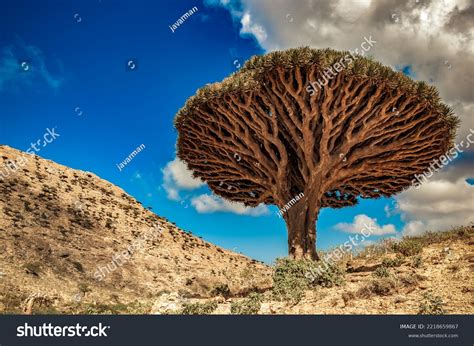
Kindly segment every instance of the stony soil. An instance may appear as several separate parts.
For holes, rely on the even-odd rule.
[[[270,292],[263,295],[264,301],[261,306],[259,314],[416,314],[420,312],[420,305],[426,302],[425,294],[441,297],[444,314],[474,314],[474,273],[474,237],[470,236],[470,240],[450,240],[435,244],[431,244],[423,249],[421,254],[422,264],[419,268],[413,266],[415,255],[403,258],[404,263],[398,267],[390,268],[390,277],[386,280],[394,283],[387,292],[367,293],[366,287],[371,287],[374,280],[374,270],[381,265],[382,258],[395,258],[394,254],[381,255],[354,259],[351,264],[352,270],[365,270],[345,274],[345,284],[340,287],[333,287],[329,288],[321,287],[306,291],[305,297],[296,305],[272,300]],[[230,313],[231,303],[242,298],[230,298],[220,302],[215,313],[226,314]]]

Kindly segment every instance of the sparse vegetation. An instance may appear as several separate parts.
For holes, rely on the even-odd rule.
[[[80,283],[79,282],[78,287],[79,291],[83,293],[84,295],[84,297],[87,293],[92,291],[90,287],[87,283],[82,283],[84,282]]]
[[[383,295],[387,295],[391,294],[393,290],[397,287],[397,284],[395,279],[391,277],[386,277],[384,278],[383,278],[372,281],[371,287],[371,291],[375,294],[383,296]]]
[[[423,299],[421,303],[420,304],[418,314],[427,315],[438,315],[445,314],[444,304],[445,306],[445,304],[440,296],[435,296],[430,292],[428,292],[423,295]]]
[[[183,304],[183,307],[179,314],[186,315],[201,315],[210,314],[216,310],[217,306],[217,302],[213,301],[209,301],[211,302],[201,303],[191,303]]]
[[[231,314],[237,314],[244,315],[257,314],[261,307],[262,299],[262,295],[254,292],[249,295],[249,297],[239,301],[234,301],[231,305]]]
[[[426,246],[431,244],[443,242],[449,240],[462,240],[470,238],[474,232],[474,224],[466,226],[460,226],[452,229],[448,231],[440,232],[426,232],[420,236],[411,238],[412,239],[417,241]]]
[[[384,266],[388,268],[393,267],[398,267],[402,265],[404,261],[402,255],[398,254],[397,254],[395,258],[383,258],[382,262],[382,266]]]
[[[344,273],[342,269],[335,263],[329,262],[324,265],[319,262],[311,262],[310,266],[313,270],[311,271],[312,275],[309,283],[313,286],[331,287],[336,286],[341,286],[344,282]],[[315,266],[316,267],[323,269],[319,271],[315,270]]]
[[[393,244],[393,250],[405,256],[410,256],[417,255],[422,252],[423,244],[416,238],[405,238],[401,241]]]
[[[27,297],[27,295],[7,289],[0,294],[0,305],[3,305],[4,309],[0,311],[1,314],[18,314],[22,313],[21,307],[22,303]]]
[[[141,314],[145,313],[150,310],[147,305],[137,301],[135,301],[127,304],[123,303],[108,304],[102,303],[94,303],[86,304],[83,306],[73,306],[70,308],[73,312],[71,313],[88,314]]]
[[[309,282],[305,275],[308,272],[309,266],[308,260],[293,260],[286,258],[278,258],[274,269],[272,295],[274,299],[281,301],[288,301],[294,304],[298,303],[303,298],[305,291],[309,286]]]
[[[296,304],[303,298],[305,290],[315,286],[330,287],[342,285],[344,281],[343,276],[344,274],[337,264],[330,262],[323,264],[310,260],[304,259],[298,260],[294,260],[287,258],[282,258],[277,260],[274,272],[273,281],[274,283],[272,291],[274,299],[282,301],[289,301]]]
[[[387,267],[383,265],[382,265],[378,267],[377,267],[373,273],[373,277],[374,276],[378,278],[385,278],[389,277],[391,273]]]
[[[422,256],[420,255],[416,256],[414,256],[412,260],[411,266],[414,268],[420,268],[423,264]]]
[[[374,295],[384,296],[392,294],[394,290],[397,286],[397,281],[391,276],[389,277],[379,278],[371,281],[368,285],[364,286],[357,292],[357,296],[364,298],[368,298]]]
[[[390,250],[404,257],[415,256],[412,260],[413,267],[422,266],[423,261],[421,256],[422,248],[431,244],[435,244],[447,241],[466,240],[473,236],[474,232],[474,225],[470,225],[466,226],[462,226],[443,232],[428,232],[416,237],[407,237],[399,242],[394,242],[391,240],[385,240],[377,244],[367,246],[361,251],[357,257],[361,258],[370,257],[376,257],[384,255]]]
[[[225,298],[226,298],[230,297],[231,294],[229,286],[226,284],[219,284],[212,290],[211,294],[215,296],[221,296]]]

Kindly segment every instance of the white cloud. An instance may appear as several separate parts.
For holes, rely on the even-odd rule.
[[[260,42],[264,42],[267,38],[267,34],[265,30],[262,26],[257,24],[253,22],[250,12],[246,12],[242,17],[241,21],[242,27],[240,31],[241,34],[250,34],[256,37],[256,39]]]
[[[426,228],[425,224],[421,221],[412,221],[405,224],[405,225],[402,231],[403,236],[417,236],[422,234],[426,232]]]
[[[172,200],[179,201],[181,198],[179,194],[180,190],[192,190],[198,188],[206,184],[202,180],[194,178],[191,171],[187,169],[186,164],[178,158],[176,158],[172,161],[168,162],[162,170],[163,174],[163,185],[162,185],[167,193],[167,197]]]
[[[474,187],[466,182],[467,176],[451,181],[445,179],[431,180],[422,185],[419,189],[412,188],[400,194],[397,199],[401,216],[403,221],[408,222],[402,232],[404,235],[417,235],[427,230],[436,231],[443,231],[455,226],[464,225],[474,222]]]
[[[185,163],[176,157],[173,161],[168,162],[162,170],[163,174],[163,187],[167,194],[168,199],[175,201],[181,201],[182,205],[187,196],[183,201],[179,193],[184,190],[189,191],[197,189],[205,185],[201,179],[197,179],[192,176],[192,172],[188,169]],[[242,215],[258,216],[268,214],[269,212],[268,208],[263,204],[253,208],[247,207],[242,204],[229,201],[217,196],[208,194],[203,194],[190,197],[191,205],[200,213],[229,212]]]
[[[196,210],[200,213],[228,212],[229,212],[241,215],[259,216],[268,214],[269,212],[268,208],[262,204],[254,208],[246,207],[241,203],[237,203],[229,201],[214,195],[206,194],[202,194],[192,198],[191,203]]]
[[[355,216],[352,223],[340,223],[336,224],[333,228],[337,230],[349,233],[361,233],[364,229],[366,233],[370,232],[372,236],[373,235],[381,235],[392,234],[396,233],[395,226],[391,224],[384,225],[382,226],[377,224],[377,219],[368,216],[364,214],[360,214]]]
[[[402,221],[406,222],[405,226],[401,233],[406,236],[413,236],[421,234],[426,231],[439,231],[448,230],[452,227],[469,224],[474,221],[474,186],[469,184],[466,180],[473,177],[472,169],[474,162],[474,153],[464,153],[464,155],[446,166],[440,171],[435,173],[424,183],[418,188],[411,188],[399,194],[396,198],[392,209],[387,206],[385,210],[389,215],[400,214]]]
[[[227,9],[230,13],[234,22],[241,24],[240,33],[242,36],[253,35],[259,43],[265,42],[268,36],[264,26],[255,22],[252,15],[250,11],[242,11],[240,2],[233,0],[205,0],[204,3],[207,6],[221,6]]]

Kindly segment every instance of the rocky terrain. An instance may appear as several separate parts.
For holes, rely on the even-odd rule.
[[[29,155],[6,146],[0,146],[0,171],[3,175],[0,179],[0,312],[8,313],[29,312],[105,312],[131,312],[151,307],[158,296],[167,292],[177,292],[184,297],[210,297],[215,289],[226,284],[232,295],[243,294],[252,290],[264,290],[271,286],[271,269],[265,265],[249,258],[220,248],[178,228],[172,223],[148,210],[121,189],[91,173],[72,169],[38,157]],[[6,165],[12,166],[11,162],[15,162],[18,169],[6,170]],[[21,155],[28,159],[24,165],[18,164]]]
[[[303,284],[287,271],[285,280],[275,285],[279,290],[273,289],[252,298],[231,298],[219,301],[213,313],[227,314],[242,311],[263,314],[474,314],[474,226],[470,225],[450,231],[437,234],[427,234],[421,237],[402,241],[403,247],[392,249],[392,244],[381,244],[368,249],[355,258],[348,256],[338,264],[343,270],[340,276],[331,273],[321,281],[320,285],[309,285]],[[343,279],[339,285],[330,285],[337,279]],[[301,297],[295,297],[295,291],[301,291]],[[281,297],[282,286],[285,294]],[[194,302],[210,301],[201,299]]]
[[[308,280],[306,274],[315,262],[281,259],[273,268],[244,256],[222,249],[178,228],[172,223],[148,210],[121,189],[88,172],[74,170],[39,157],[26,155],[27,163],[7,172],[4,167],[25,154],[6,146],[0,147],[0,196],[0,313],[29,313],[111,314],[128,313],[166,314],[472,314],[474,310],[473,282],[474,260],[474,226],[470,225],[445,232],[433,233],[396,242],[388,242],[368,247],[358,255],[348,254],[321,276]]]

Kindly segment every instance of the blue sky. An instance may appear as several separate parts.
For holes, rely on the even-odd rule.
[[[2,20],[0,24],[0,143],[24,150],[45,133],[47,128],[55,128],[60,137],[41,151],[38,155],[70,167],[92,172],[122,188],[146,206],[153,206],[153,211],[210,242],[267,262],[287,253],[286,225],[275,213],[275,206],[266,214],[254,216],[221,211],[206,213],[198,212],[191,203],[192,196],[211,193],[205,186],[180,192],[181,200],[171,200],[163,186],[163,169],[175,156],[176,131],[173,126],[173,118],[188,97],[205,84],[221,80],[236,69],[236,65],[250,56],[266,52],[251,35],[240,35],[241,24],[233,20],[229,12],[221,7],[208,7],[199,1],[41,1],[8,0],[2,2]],[[393,206],[393,200],[362,200],[358,206],[339,210],[322,210],[317,225],[318,249],[327,249],[347,241],[350,234],[334,228],[337,223],[352,223],[357,215],[368,215],[380,225],[393,225],[397,232],[386,236],[398,236],[404,224],[398,214],[388,215],[384,208]],[[142,143],[147,147],[120,172],[116,166]],[[168,27],[194,6],[199,9],[173,33]],[[131,59],[136,69],[126,67]],[[403,70],[412,71],[407,64]],[[374,235],[372,241],[381,238]]]

